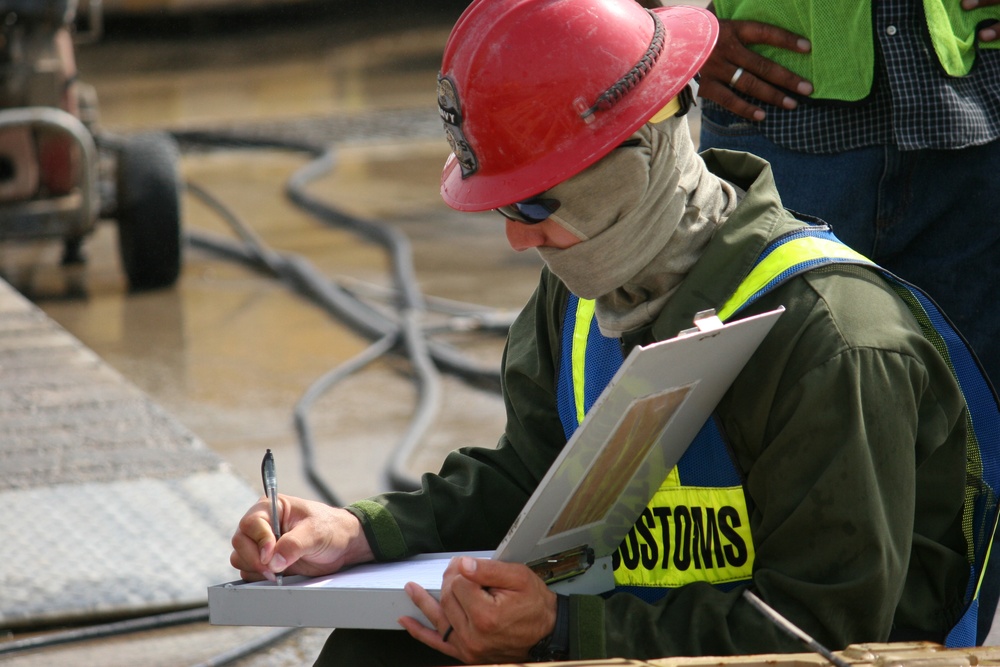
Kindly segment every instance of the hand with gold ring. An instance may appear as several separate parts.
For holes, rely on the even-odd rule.
[[[747,98],[786,109],[794,109],[798,103],[786,90],[805,96],[814,92],[811,83],[787,69],[751,50],[748,45],[765,44],[801,53],[808,53],[812,47],[806,39],[773,25],[754,21],[720,20],[719,38],[709,58],[700,70],[699,96],[713,101],[735,114],[750,120],[763,120],[766,112]]]

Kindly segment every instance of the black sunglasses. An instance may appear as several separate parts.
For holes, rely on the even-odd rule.
[[[506,206],[499,207],[494,210],[502,215],[505,219],[509,219],[530,225],[539,223],[547,219],[560,208],[561,202],[553,198],[544,198],[537,196]],[[617,147],[622,148],[639,146],[642,142],[638,139],[627,139]]]
[[[558,210],[561,204],[559,200],[551,198],[535,197],[509,205],[493,209],[506,218],[530,225],[539,223],[547,219]]]

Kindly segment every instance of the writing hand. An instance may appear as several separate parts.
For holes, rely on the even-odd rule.
[[[405,591],[434,626],[430,629],[411,617],[402,617],[399,622],[411,636],[434,649],[470,664],[523,662],[535,644],[554,630],[556,615],[556,595],[525,565],[460,556],[452,561],[444,574],[440,603],[416,583],[408,583]],[[452,627],[446,642],[442,636]]]
[[[760,121],[766,117],[764,110],[736,95],[734,89],[774,106],[790,109],[797,107],[797,102],[783,90],[790,90],[806,96],[813,92],[812,84],[789,70],[747,48],[748,44],[766,44],[802,53],[810,52],[811,46],[807,39],[773,25],[753,21],[721,20],[719,38],[709,58],[700,70],[699,96],[713,101],[735,114],[747,119]],[[735,84],[731,83],[739,67],[742,71]]]
[[[994,22],[993,24],[979,30],[978,35],[979,40],[983,42],[988,42],[995,41],[1000,36],[998,23]],[[971,10],[987,6],[1000,5],[1000,0],[961,0],[961,7],[966,10]]]
[[[231,564],[245,581],[254,581],[266,578],[273,581],[277,573],[317,576],[332,573],[348,565],[372,560],[373,556],[358,519],[351,512],[314,501],[278,494],[280,519],[283,536],[276,542],[270,521],[270,501],[264,496],[243,516],[232,539],[233,552],[230,557]]]

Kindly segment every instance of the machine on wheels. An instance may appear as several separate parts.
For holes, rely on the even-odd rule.
[[[176,283],[182,262],[181,195],[177,143],[166,133],[148,133],[117,139],[102,137],[96,131],[96,96],[91,88],[77,81],[73,50],[77,0],[0,0],[0,242],[52,238],[64,241],[63,263],[82,262],[81,243],[101,219],[117,220],[120,255],[130,290],[136,291],[166,287]],[[94,38],[101,28],[101,8],[98,0],[89,0],[88,11],[89,32],[82,37]]]

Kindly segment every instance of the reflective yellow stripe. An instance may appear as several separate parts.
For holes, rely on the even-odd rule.
[[[755,554],[747,503],[743,488],[739,485],[726,487],[685,486],[677,466],[669,474],[620,547],[615,556],[615,579],[618,586],[654,588],[674,588],[699,581],[715,585],[752,579]],[[719,311],[720,318],[726,320],[762,291],[782,282],[786,275],[797,275],[800,269],[821,265],[823,260],[840,260],[871,265],[870,260],[838,242],[806,235],[789,239],[779,245],[754,267],[735,293]],[[587,333],[593,316],[593,303],[580,300],[574,339],[574,381],[578,414],[582,420],[583,375]]]
[[[577,423],[582,423],[585,415],[585,365],[588,337],[595,310],[595,301],[588,299],[579,299],[576,314],[576,320],[574,326],[572,350],[572,368],[574,395]]]
[[[754,268],[732,296],[718,312],[718,317],[724,321],[730,317],[745,303],[773,279],[789,268],[806,261],[827,258],[849,259],[871,264],[871,260],[841,243],[815,237],[805,236],[787,242],[778,247]]]
[[[620,547],[618,568],[614,571],[616,585],[655,588],[674,588],[699,581],[715,584],[749,580],[752,575],[755,553],[750,529],[749,514],[742,488],[738,486],[725,488],[671,486],[669,477]]]
[[[983,562],[984,563],[981,569],[974,594],[973,599],[979,599],[981,587],[984,581],[988,563],[990,562],[992,547],[994,541],[991,538],[987,543],[987,550]],[[990,535],[995,535],[997,527],[994,525]]]

